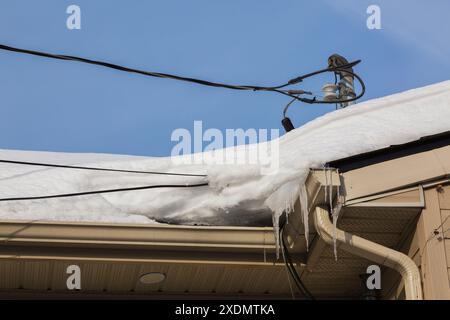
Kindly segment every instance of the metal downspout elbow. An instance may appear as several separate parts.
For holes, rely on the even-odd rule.
[[[419,270],[415,263],[405,254],[357,236],[336,228],[335,234],[337,247],[348,252],[394,269],[400,273],[404,281],[406,298],[408,300],[422,300],[422,296],[421,279]],[[334,229],[327,210],[317,206],[314,213],[314,221],[316,230],[320,237],[328,244],[334,245]]]

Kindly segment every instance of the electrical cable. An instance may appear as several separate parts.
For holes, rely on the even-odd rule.
[[[97,65],[122,71],[140,74],[142,75],[160,78],[165,78],[194,83],[207,86],[224,88],[238,90],[267,91],[272,91],[294,98],[294,95],[302,91],[301,94],[308,94],[310,93],[302,90],[281,90],[281,89],[291,85],[297,84],[310,77],[327,72],[344,72],[353,73],[347,70],[344,70],[352,67],[361,62],[361,60],[357,60],[337,67],[333,66],[296,77],[281,85],[269,87],[246,85],[233,85],[209,81],[193,78],[164,73],[140,70],[122,66],[116,64],[67,55],[55,54],[39,51],[25,49],[8,46],[0,44],[0,49],[8,51],[27,54],[61,60],[76,61],[94,65]],[[307,103],[330,103],[330,102],[314,99],[308,99],[297,97],[297,99]],[[362,93],[356,98],[346,100],[341,102],[349,102],[360,98],[365,93]],[[355,76],[361,84],[362,88],[365,88],[361,78],[355,75]]]
[[[13,201],[38,200],[55,198],[59,198],[80,196],[98,194],[110,193],[130,191],[134,191],[150,189],[163,188],[184,188],[199,187],[208,186],[208,183],[200,183],[196,184],[174,185],[176,184],[168,185],[154,185],[134,187],[113,189],[108,189],[91,191],[72,193],[61,194],[38,196],[18,197],[4,198],[0,198],[0,202]]]
[[[280,228],[279,234],[280,238],[281,245],[283,249],[282,252],[285,263],[287,269],[298,289],[302,294],[304,297],[310,300],[314,300],[314,297],[306,287],[302,281],[296,270],[291,257],[288,249],[285,243],[283,233],[285,224],[283,224]]]
[[[283,118],[286,118],[287,116],[287,112],[290,107],[293,103],[294,102],[300,100],[298,99],[299,95],[298,94],[293,96],[295,97],[291,99],[284,108],[283,111]],[[313,94],[317,97],[318,96],[320,96],[315,93]],[[311,92],[307,92],[305,93],[312,94],[312,92]]]
[[[208,177],[204,174],[180,173],[167,172],[149,171],[141,171],[120,169],[104,168],[79,166],[69,165],[51,164],[47,163],[29,162],[22,161],[8,160],[0,159],[0,163],[6,163],[23,165],[38,166],[52,167],[59,168],[76,169],[85,170],[104,171],[113,172],[134,173],[143,174],[164,175],[175,176],[182,176],[203,177]]]
[[[301,293],[304,297],[310,300],[314,300],[313,296],[311,294],[307,289],[301,280],[292,262],[286,247],[284,247],[284,250],[286,254],[287,264],[288,270],[297,287]]]
[[[62,60],[69,60],[102,66],[122,71],[131,72],[153,77],[166,78],[183,81],[192,82],[203,85],[217,87],[221,87],[238,90],[267,90],[280,89],[290,84],[288,83],[278,86],[270,87],[239,85],[232,85],[191,78],[164,73],[147,71],[130,68],[106,62],[88,59],[74,56],[55,54],[39,51],[37,51],[12,47],[0,44],[0,49],[15,52],[50,58]]]
[[[343,66],[339,66],[341,67],[334,68],[334,71],[337,71],[350,74],[356,78],[360,84],[361,88],[361,90],[360,94],[352,98],[341,100],[329,100],[331,101],[324,100],[310,99],[299,97],[296,99],[306,103],[313,104],[328,104],[345,103],[355,101],[361,98],[365,93],[366,89],[365,84],[361,77],[359,76],[355,73],[348,70],[343,69],[342,70]]]
[[[285,253],[284,248],[284,246],[281,246],[281,248],[283,259],[285,266],[287,278],[291,295],[292,299],[293,300],[297,299],[296,298],[293,287],[292,288],[291,277],[292,277],[291,272],[288,267]]]
[[[292,104],[293,102],[297,101],[297,97],[295,97],[291,100],[290,100],[283,110],[283,118],[286,118],[286,114],[289,108]]]
[[[362,79],[358,75],[353,72],[348,70],[346,65],[344,66],[335,67],[334,76],[335,85],[337,82],[337,73],[347,73],[351,75],[356,78],[359,82],[361,86],[361,91],[359,95],[354,97],[342,100],[335,100],[337,99],[329,100],[323,100],[323,96],[321,100],[316,98],[320,95],[314,94],[314,99],[309,99],[300,97],[300,94],[306,93],[312,95],[312,92],[306,92],[302,90],[290,90],[287,92],[291,93],[292,100],[289,101],[283,110],[283,117],[282,124],[287,133],[295,128],[290,119],[286,115],[289,108],[295,101],[301,101],[305,103],[312,104],[335,104],[335,108],[337,111],[338,104],[350,102],[357,100],[362,97],[365,93],[366,89],[365,85]],[[323,70],[312,73],[317,74],[323,72]],[[352,65],[353,63],[347,64]],[[293,94],[296,93],[298,92],[298,94]]]
[[[429,242],[440,234],[438,230],[438,229],[442,227],[450,217],[450,215],[449,215],[442,221],[440,225],[433,229],[434,231],[432,235],[426,240],[425,245],[425,249]],[[445,235],[446,232],[450,230],[450,229],[448,229],[444,231],[441,233]]]
[[[428,247],[429,242],[438,236],[441,233],[437,230],[440,228],[441,228],[450,217],[450,215],[449,215],[442,221],[440,225],[433,229],[434,231],[428,238],[425,242],[423,251],[420,256],[420,262],[422,263],[423,258]],[[444,239],[448,239],[448,237],[445,237],[445,233],[449,231],[450,231],[450,228],[449,228],[442,232],[443,238]]]

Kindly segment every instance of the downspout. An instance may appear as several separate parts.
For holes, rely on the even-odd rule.
[[[352,254],[359,256],[396,270],[400,273],[404,281],[406,298],[408,300],[422,300],[421,277],[417,266],[407,255],[376,243],[354,235],[336,228],[335,233],[337,247]],[[332,223],[330,220],[328,210],[317,206],[314,213],[314,219],[316,230],[320,237],[328,244],[333,245],[333,238],[334,232]]]

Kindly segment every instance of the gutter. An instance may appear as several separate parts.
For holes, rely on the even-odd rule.
[[[276,246],[272,227],[189,226],[151,224],[147,225],[139,224],[123,224],[72,222],[24,221],[0,220],[0,261],[23,259],[27,260],[100,261],[140,263],[148,262],[192,263],[262,265],[271,266],[278,265],[283,266],[282,262],[275,259]]]
[[[334,229],[332,222],[330,220],[328,211],[320,206],[316,206],[314,213],[314,221],[316,230],[320,237],[328,244],[333,245],[335,236],[337,247],[352,254],[362,257],[374,262],[388,267],[394,269],[400,273],[404,281],[406,298],[408,300],[422,300],[421,278],[417,265],[407,255],[344,231],[338,228]]]
[[[131,247],[135,248],[158,249],[170,250],[174,248],[181,249],[209,248],[216,251],[225,250],[275,250],[275,244],[272,227],[240,227],[218,226],[197,226],[150,224],[125,224],[103,223],[75,222],[31,221],[0,220],[0,244],[19,245],[59,245],[82,246],[86,245],[97,246],[110,246],[127,248]]]

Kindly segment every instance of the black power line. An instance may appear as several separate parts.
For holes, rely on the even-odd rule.
[[[157,72],[147,71],[126,67],[111,63],[67,55],[55,54],[44,52],[13,47],[0,44],[0,49],[15,52],[50,58],[62,60],[68,60],[75,61],[102,66],[122,71],[130,72],[153,77],[174,79],[175,80],[186,81],[208,86],[219,87],[238,90],[274,90],[282,88],[289,85],[290,83],[272,87],[242,85],[233,85],[208,81],[192,78]]]
[[[199,183],[197,184],[192,184],[178,185],[174,184],[166,185],[154,185],[134,187],[113,189],[109,189],[90,191],[85,192],[71,193],[50,195],[38,196],[18,197],[4,198],[0,198],[0,202],[13,201],[39,200],[44,199],[59,198],[80,196],[109,193],[132,191],[161,188],[187,188],[208,186],[208,183]]]
[[[303,282],[298,274],[296,269],[294,265],[288,249],[285,243],[284,238],[284,234],[283,234],[285,223],[280,226],[279,236],[282,248],[282,252],[285,264],[287,269],[297,288],[302,294],[306,298],[310,300],[314,300],[314,298],[310,291],[307,288]]]
[[[177,176],[207,177],[203,174],[181,173],[166,172],[150,171],[142,171],[132,170],[118,169],[106,168],[92,167],[78,166],[68,165],[54,164],[33,162],[29,162],[12,160],[8,160],[0,159],[0,163],[6,163],[23,165],[38,166],[73,169],[88,170],[100,171],[117,172],[129,173],[146,174],[160,175]]]
[[[297,84],[310,77],[327,72],[333,72],[350,73],[356,77],[360,83],[362,88],[361,94],[354,98],[340,101],[337,101],[341,103],[353,101],[358,99],[364,94],[365,88],[364,84],[361,78],[355,74],[351,73],[349,69],[362,61],[358,60],[337,67],[333,66],[296,77],[281,85],[268,87],[264,86],[244,85],[234,85],[208,81],[189,77],[185,77],[171,74],[141,70],[118,65],[116,64],[79,57],[67,55],[55,54],[39,51],[25,49],[8,46],[0,44],[0,49],[8,51],[27,54],[61,60],[82,62],[88,64],[97,65],[122,71],[140,74],[142,75],[160,78],[164,78],[188,82],[194,83],[207,86],[224,88],[238,90],[263,91],[270,91],[282,94],[303,102],[312,104],[317,103],[336,103],[336,101],[331,102],[316,99],[316,97],[310,99],[299,97],[300,94],[311,94],[310,92],[299,90],[281,90],[284,88],[291,85]]]

